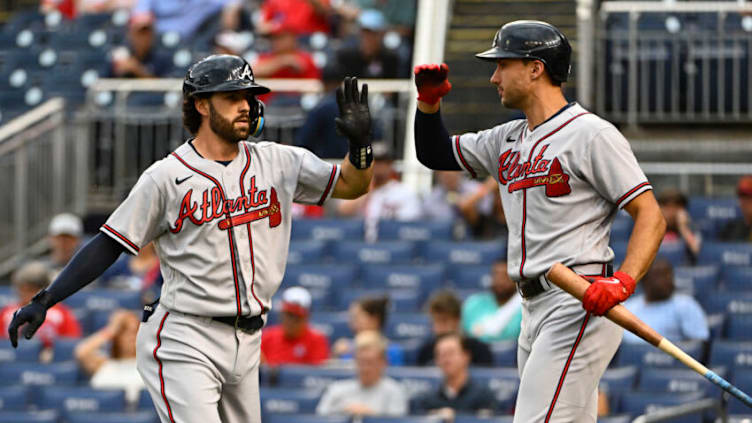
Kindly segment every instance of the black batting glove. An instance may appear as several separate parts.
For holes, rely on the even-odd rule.
[[[54,304],[49,293],[43,289],[32,298],[31,302],[17,310],[14,314],[8,329],[9,337],[12,345],[15,349],[18,344],[18,331],[21,326],[27,324],[22,333],[26,339],[30,339],[44,322],[46,317],[46,311]]]
[[[358,169],[364,169],[369,168],[374,158],[371,147],[371,118],[368,103],[368,84],[362,84],[362,90],[359,94],[357,78],[353,77],[346,77],[342,86],[337,88],[336,97],[340,116],[334,119],[338,133],[348,138],[350,144],[349,161]]]

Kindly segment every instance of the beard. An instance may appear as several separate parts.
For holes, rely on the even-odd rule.
[[[218,112],[209,101],[210,114],[209,119],[210,128],[222,139],[229,143],[237,143],[247,139],[250,134],[250,118],[246,115],[237,117],[235,120],[231,121],[225,118]],[[248,125],[244,128],[236,128],[234,125],[236,121],[242,119],[246,119]]]

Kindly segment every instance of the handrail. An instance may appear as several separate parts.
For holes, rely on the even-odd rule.
[[[97,91],[128,92],[133,91],[154,91],[158,92],[169,91],[181,91],[183,79],[176,78],[132,79],[102,78],[91,84],[90,90]],[[304,93],[317,93],[323,91],[323,84],[317,79],[265,79],[259,78],[257,82],[275,91],[292,91]],[[361,82],[368,83],[370,92],[376,93],[391,92],[408,92],[412,86],[408,79],[362,79]]]
[[[607,13],[632,12],[672,12],[676,13],[681,12],[752,12],[752,2],[736,1],[694,1],[690,2],[678,1],[673,2],[661,1],[606,1],[601,4],[601,11]]]
[[[13,119],[0,127],[0,143],[14,135],[24,130],[38,121],[56,112],[62,111],[64,108],[64,99],[57,97],[59,98],[53,98],[40,105],[26,113]]]

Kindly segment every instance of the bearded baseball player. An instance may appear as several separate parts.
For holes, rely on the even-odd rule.
[[[143,173],[125,201],[116,209],[89,244],[82,249],[49,288],[38,293],[29,304],[19,309],[9,327],[11,343],[16,347],[19,327],[26,324],[23,334],[29,340],[45,318],[46,310],[95,279],[124,251],[134,254],[154,240],[164,280],[159,304],[145,310],[137,341],[137,366],[153,400],[162,423],[260,422],[258,375],[262,327],[284,273],[290,237],[292,201],[320,205],[331,197],[354,199],[366,192],[371,178],[370,117],[365,83],[360,93],[356,78],[347,78],[336,94],[341,116],[335,120],[338,130],[350,140],[349,156],[339,164],[329,164],[304,149],[267,142],[247,142],[248,137],[259,135],[263,125],[263,104],[255,96],[271,91],[255,82],[251,67],[242,57],[215,54],[192,65],[183,83],[183,121],[193,137]]]
[[[515,423],[548,422],[596,422],[597,384],[621,341],[622,329],[602,316],[613,306],[627,299],[653,260],[666,226],[648,181],[638,165],[627,140],[611,124],[574,103],[567,103],[560,86],[568,79],[571,50],[568,40],[556,27],[540,21],[515,21],[500,27],[490,49],[475,56],[496,65],[490,80],[506,108],[522,110],[526,118],[505,123],[487,130],[450,137],[439,114],[440,99],[450,91],[447,65],[423,65],[415,68],[419,98],[415,126],[415,142],[418,159],[429,168],[440,170],[462,170],[479,179],[492,175],[498,182],[508,226],[508,270],[523,299],[523,318],[518,350],[518,368],[521,379],[514,418]],[[612,221],[620,208],[627,211],[635,222],[624,261],[617,272],[612,271],[613,252],[608,245]],[[555,262],[561,262],[592,282],[582,303],[548,281],[544,275]]]

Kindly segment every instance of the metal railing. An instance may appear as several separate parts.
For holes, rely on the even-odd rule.
[[[752,12],[752,4],[738,1],[661,2],[639,1],[607,1],[602,4],[596,33],[595,72],[595,102],[598,113],[611,121],[630,124],[659,123],[685,123],[752,122],[752,28],[747,28],[743,15]]]
[[[86,140],[66,135],[65,108],[64,100],[58,98],[50,100],[36,108],[0,127],[0,197],[0,274],[5,274],[27,255],[40,252],[43,248],[49,220],[56,214],[64,211],[83,214],[86,206],[87,148]]]
[[[121,201],[141,173],[155,161],[163,157],[189,137],[182,124],[181,93],[182,79],[131,80],[102,79],[92,85],[87,96],[87,104],[78,117],[90,143],[91,183],[89,188],[91,208],[108,210]],[[410,85],[409,80],[362,80],[369,84],[369,95],[373,117],[379,124],[385,141],[390,142],[397,152],[403,148],[407,101]],[[307,112],[299,105],[302,101],[288,107],[266,106],[265,128],[261,138],[291,144],[295,133],[303,124]],[[258,81],[276,92],[303,94],[313,103],[322,91],[322,84],[317,80],[272,79]],[[133,94],[142,92],[164,93],[164,104],[155,106],[130,106],[129,99]],[[115,98],[108,107],[97,106],[103,95]]]
[[[715,410],[720,418],[721,423],[727,423],[727,417],[721,400],[708,398],[696,401],[686,404],[663,408],[640,416],[633,420],[633,423],[657,423],[671,421],[678,417],[693,415],[707,411]]]

